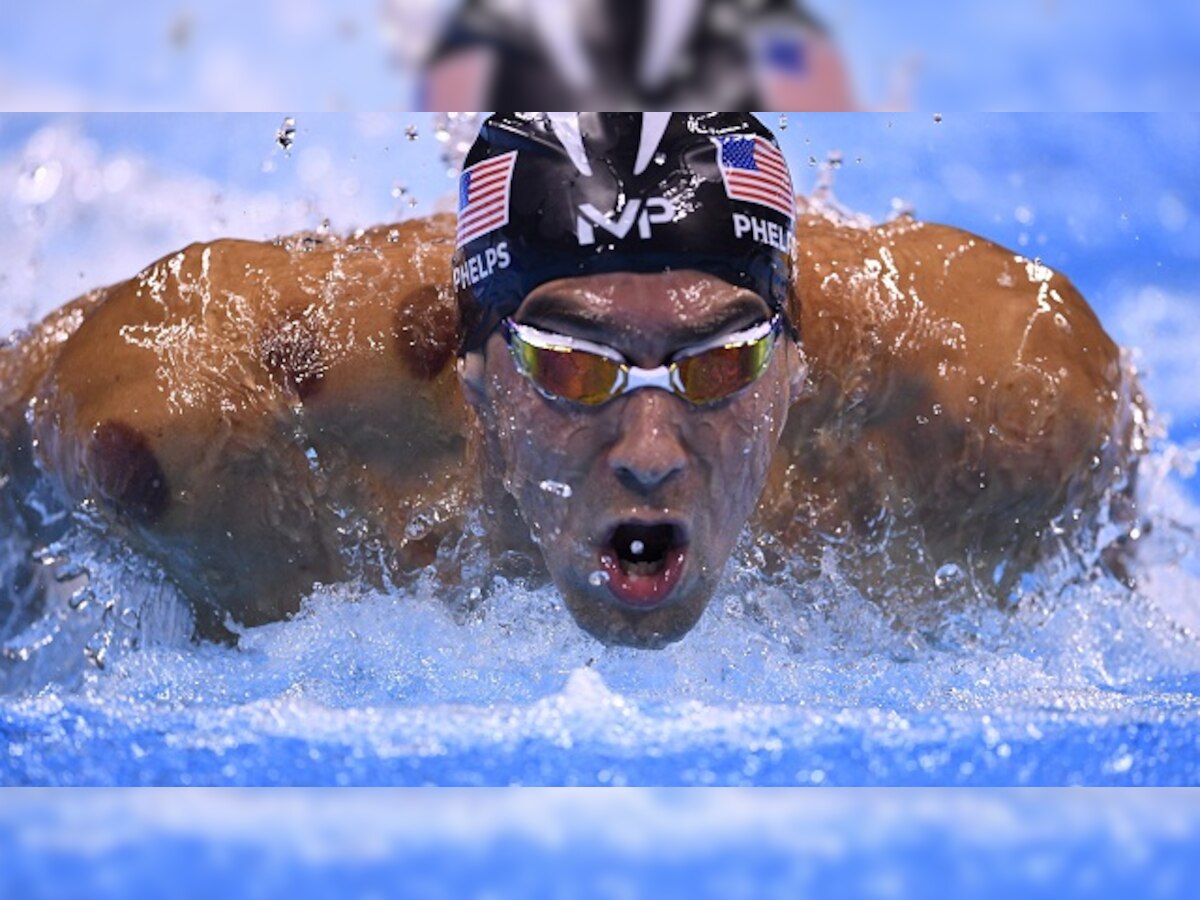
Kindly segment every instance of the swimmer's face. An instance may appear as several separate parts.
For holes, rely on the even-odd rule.
[[[594,407],[545,396],[517,367],[503,333],[492,334],[482,356],[471,354],[463,366],[465,388],[503,461],[505,482],[543,553],[548,569],[578,624],[604,642],[654,647],[679,639],[697,622],[714,592],[740,531],[759,498],[789,407],[802,379],[799,350],[786,334],[780,337],[761,378],[723,401],[700,407],[657,387],[638,389]],[[689,348],[771,319],[771,310],[759,296],[697,271],[654,274],[606,274],[549,282],[528,295],[513,318],[516,322],[612,348],[633,365],[654,369]]]

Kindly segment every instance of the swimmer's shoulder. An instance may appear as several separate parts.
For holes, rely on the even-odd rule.
[[[841,217],[810,212],[800,216],[797,229],[796,288],[802,327],[824,342],[856,343],[855,352],[864,352],[868,343],[887,350],[888,359],[928,353],[930,342],[940,340],[947,350],[968,350],[980,365],[999,371],[1021,357],[1058,356],[1089,371],[1113,365],[1119,351],[1084,298],[1068,277],[1042,262],[960,228],[902,217],[880,226]]]
[[[92,485],[76,484],[98,434],[108,425],[137,432],[176,473],[188,472],[212,455],[215,435],[242,435],[228,445],[230,453],[261,456],[279,452],[273,435],[300,414],[307,426],[369,462],[382,458],[399,465],[455,448],[463,425],[452,364],[458,331],[457,308],[448,285],[449,265],[444,243],[454,238],[448,216],[363,231],[346,239],[328,240],[306,235],[269,243],[228,239],[191,245],[152,264],[132,279],[108,289],[63,343],[39,387],[35,423],[47,467],[66,482],[69,497],[86,496]]]
[[[340,364],[375,356],[383,345],[400,345],[395,354],[417,372],[441,371],[452,357],[458,322],[446,285],[449,281],[448,245],[454,239],[451,216],[434,217],[359,231],[345,238],[304,233],[266,242],[227,238],[190,245],[157,260],[132,278],[109,288],[66,339],[57,363],[58,374],[82,391],[90,383],[104,382],[103,373],[130,366],[130,375],[152,371],[178,380],[194,376],[230,391],[266,389],[263,377],[303,393]],[[408,332],[421,331],[419,342]]]
[[[797,286],[804,337],[817,395],[827,397],[826,405],[809,404],[820,421],[852,411],[854,424],[888,439],[919,467],[922,460],[938,460],[929,448],[942,447],[941,459],[963,459],[964,446],[995,457],[990,466],[1015,473],[1010,479],[1060,485],[1106,440],[1118,418],[1116,400],[1124,379],[1120,350],[1069,278],[1045,264],[966,230],[903,217],[880,226],[809,214],[798,229]]]

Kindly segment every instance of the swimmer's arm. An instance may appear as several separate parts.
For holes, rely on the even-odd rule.
[[[64,346],[41,390],[34,425],[42,465],[69,506],[93,499],[102,514],[131,535],[202,608],[227,613],[246,625],[269,621],[292,612],[313,583],[342,578],[338,507],[377,512],[402,531],[408,506],[425,489],[443,485],[436,475],[462,454],[452,366],[456,319],[450,294],[424,279],[439,276],[449,225],[436,221],[405,223],[379,242],[339,253],[319,247],[295,252],[270,244],[230,240],[188,247],[113,290]]]
[[[802,329],[813,370],[812,389],[793,412],[784,441],[785,453],[811,487],[798,495],[828,515],[827,528],[841,521],[868,520],[879,510],[908,511],[928,529],[930,538],[951,547],[1039,531],[1053,518],[1103,492],[1105,473],[1091,461],[1123,452],[1118,395],[1123,384],[1119,352],[1082,297],[1065,278],[996,245],[956,229],[910,222],[869,230],[840,227],[819,219],[802,219],[798,289],[803,301]]]

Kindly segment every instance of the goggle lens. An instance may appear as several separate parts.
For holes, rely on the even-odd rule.
[[[543,392],[589,406],[600,405],[615,396],[622,375],[620,364],[615,361],[593,353],[567,347],[540,347],[523,340],[515,332],[510,342],[520,368]]]
[[[545,394],[588,406],[602,405],[625,391],[630,380],[631,367],[611,357],[577,346],[580,342],[506,321],[505,333],[519,370]],[[768,365],[779,331],[780,320],[776,317],[769,328],[753,339],[721,344],[680,358],[661,370],[671,375],[661,386],[683,397],[694,405],[707,405],[723,400],[750,385],[762,375]]]
[[[716,347],[701,353],[681,359],[675,364],[684,396],[691,402],[698,405],[710,404],[725,398],[752,384],[764,371],[774,344],[772,332],[757,341],[734,346]]]

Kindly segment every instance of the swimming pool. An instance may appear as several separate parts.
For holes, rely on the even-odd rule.
[[[508,785],[1189,785],[1200,783],[1199,491],[1200,405],[1193,390],[1200,241],[1198,116],[770,116],[803,186],[830,178],[840,203],[880,219],[901,208],[977,231],[1070,274],[1138,365],[1163,427],[1140,488],[1149,523],[1131,592],[1084,559],[1063,555],[1029,577],[1015,613],[947,606],[939,621],[886,613],[854,594],[832,558],[815,580],[800,585],[758,574],[752,543],[737,552],[722,592],[692,635],[661,652],[605,649],[574,627],[554,593],[477,574],[488,600],[467,618],[449,611],[432,582],[384,593],[358,583],[319,588],[296,619],[247,631],[238,649],[190,645],[181,634],[170,592],[110,537],[79,528],[46,555],[84,565],[92,572],[92,598],[78,610],[67,607],[9,639],[0,695],[0,783],[43,785]],[[456,141],[424,115],[298,116],[296,142],[287,152],[274,142],[280,117],[0,117],[0,212],[13,228],[0,253],[0,331],[21,327],[85,288],[127,276],[162,253],[214,235],[263,237],[304,227],[343,230],[435,209],[451,185],[439,154]]]
[[[1143,792],[901,791],[729,791],[459,791],[65,792],[9,795],[0,811],[0,887],[9,897],[252,896],[424,897],[779,898],[820,895],[869,898],[942,896],[1059,898],[1063,897],[1190,897],[1198,866],[1193,846],[1199,809],[1189,792]]]

